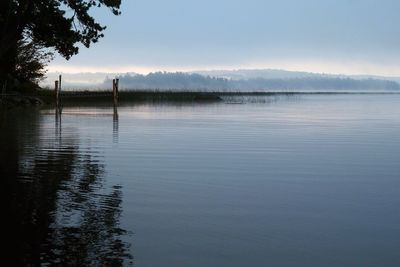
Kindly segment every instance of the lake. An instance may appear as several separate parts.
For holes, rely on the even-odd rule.
[[[71,266],[358,266],[400,266],[400,95],[376,95],[338,94],[334,95],[301,95],[232,100],[207,104],[144,104],[118,107],[65,107],[61,115],[56,115],[53,109],[27,109],[0,111],[0,160],[3,236],[7,243],[6,254],[18,266],[50,265]]]

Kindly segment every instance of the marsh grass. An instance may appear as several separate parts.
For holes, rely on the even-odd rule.
[[[320,92],[278,91],[274,92],[256,91],[249,92],[237,91],[204,91],[150,90],[125,90],[119,91],[119,103],[139,103],[143,102],[148,103],[173,102],[189,103],[192,102],[202,103],[219,102],[223,101],[229,104],[254,103],[265,103],[274,102],[277,98],[286,97],[293,97],[301,95],[318,94],[381,94],[385,92],[374,93],[352,92]],[[66,90],[61,93],[62,103],[67,104],[109,104],[113,102],[113,96],[111,90],[97,89],[99,90]],[[55,95],[53,90],[46,89],[38,90],[36,95],[49,105],[55,103]]]

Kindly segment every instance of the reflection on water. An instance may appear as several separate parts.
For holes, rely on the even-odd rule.
[[[113,110],[113,141],[114,143],[118,143],[118,139],[119,123],[118,110],[116,105],[114,105]]]
[[[62,115],[61,117],[62,111],[60,107],[57,107],[55,111],[55,131],[56,137],[57,139],[61,139],[62,127]],[[61,140],[58,141],[61,142]]]
[[[400,95],[303,95],[297,96],[243,99],[226,99],[226,102],[201,105],[144,104],[132,106],[64,107],[62,114],[54,114],[54,110],[0,111],[0,182],[3,230],[7,246],[5,253],[18,266],[34,265],[71,266],[192,266],[400,266],[398,251],[400,244],[400,166],[398,162],[400,151]]]
[[[221,96],[222,99],[224,103],[229,104],[247,104],[249,103],[254,104],[271,104],[284,101],[286,102],[289,101],[296,101],[300,100],[300,95],[296,94],[289,94],[291,93],[286,94],[282,94],[264,95],[260,94],[260,95],[255,94],[243,95],[225,95]]]
[[[62,114],[56,111],[54,135],[49,134],[52,128],[49,116],[40,116],[39,111],[12,111],[1,111],[1,136],[0,170],[2,201],[4,205],[2,217],[5,225],[8,254],[15,266],[25,266],[46,264],[62,266],[121,266],[130,262],[129,245],[123,242],[121,238],[128,233],[119,227],[121,210],[122,193],[120,184],[104,189],[104,160],[100,155],[79,143],[79,137],[72,131],[62,130]]]

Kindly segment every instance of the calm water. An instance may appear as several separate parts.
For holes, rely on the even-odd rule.
[[[1,111],[0,115],[1,137],[0,164],[3,232],[7,245],[6,253],[17,265],[106,266],[132,265],[137,266],[400,266],[400,95],[307,95],[293,97],[267,98],[238,105],[224,103],[199,105],[142,105],[117,108],[64,108],[62,116],[55,116],[54,110]]]

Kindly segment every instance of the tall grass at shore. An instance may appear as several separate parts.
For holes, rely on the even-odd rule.
[[[250,92],[236,91],[201,91],[151,90],[122,90],[119,92],[118,99],[119,103],[150,102],[196,102],[201,103],[225,101],[223,102],[233,103],[252,102],[256,99],[262,97],[274,97],[318,94],[380,94],[393,93],[385,92],[374,93],[368,92],[332,92],[276,91],[254,91]],[[113,96],[111,90],[98,89],[100,90],[65,90],[61,92],[62,103],[112,103]],[[45,89],[37,91],[36,96],[42,99],[45,103],[50,104],[55,101],[55,94],[53,90]],[[260,102],[259,99],[254,102]]]

